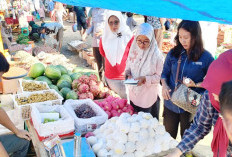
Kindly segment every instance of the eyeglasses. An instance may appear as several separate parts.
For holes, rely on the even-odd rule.
[[[144,45],[149,45],[150,43],[151,42],[147,41],[136,40],[137,44],[139,45],[143,44]]]
[[[120,24],[119,23],[118,19],[117,21],[113,21],[109,22],[110,27],[111,26]]]

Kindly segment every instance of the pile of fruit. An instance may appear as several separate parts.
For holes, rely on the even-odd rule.
[[[31,94],[30,96],[26,97],[16,97],[16,102],[19,104],[17,105],[22,105],[34,103],[48,101],[53,100],[57,100],[58,98],[54,93],[50,92],[43,92],[45,93],[37,94]]]
[[[45,68],[45,66],[41,63],[36,63],[31,67],[27,77],[23,79],[29,80],[33,80],[46,82],[50,88],[55,90],[65,99],[88,99],[86,98],[95,99],[103,99],[109,96],[109,95],[113,95],[114,97],[118,97],[118,95],[116,94],[108,88],[104,86],[102,82],[98,81],[99,79],[98,74],[94,71],[90,69],[86,69],[79,67],[75,68],[72,72],[66,69],[64,66],[60,65],[50,65]]]
[[[90,76],[84,75],[80,76],[79,78],[74,80],[72,84],[72,87],[74,91],[78,94],[79,99],[86,99],[88,98],[93,100],[94,99],[103,99],[111,95],[117,96],[117,95],[106,87],[104,87],[103,83],[99,81],[97,75],[93,74],[88,75]]]
[[[163,151],[167,151],[176,147],[178,142],[171,137],[170,134],[165,131],[165,127],[159,123],[157,119],[152,117],[151,113],[138,112],[140,113],[131,115],[127,113],[123,113],[120,117],[114,117],[106,121],[101,127],[97,129],[93,132],[95,136],[91,136],[86,139],[92,147],[93,151],[97,154],[98,157],[113,156],[137,157],[141,157],[148,156],[154,154],[158,154]]]
[[[28,82],[22,81],[22,83],[23,91],[27,91],[30,92],[44,90],[48,90],[47,86],[46,85],[46,84],[39,83],[33,82]]]
[[[117,117],[121,115],[121,114],[125,112],[131,114],[129,115],[133,115],[134,113],[134,108],[129,104],[127,104],[127,100],[125,99],[116,98],[111,96],[107,97],[104,101],[95,101],[95,103],[99,105],[108,115],[109,120],[111,117],[115,117],[115,116]]]
[[[83,105],[76,107],[76,109],[74,111],[77,117],[80,118],[85,119],[93,117],[97,116],[96,115],[96,114],[91,107],[85,104],[81,104]]]
[[[60,65],[55,66],[51,65],[46,67],[42,64],[40,63],[36,63],[31,67],[27,77],[26,77],[23,79],[29,80],[33,80],[46,82],[50,88],[56,90],[59,94],[65,98],[70,99],[76,99],[78,98],[76,93],[75,92],[71,90],[71,86],[72,82],[71,75],[67,73],[70,73],[64,66]]]

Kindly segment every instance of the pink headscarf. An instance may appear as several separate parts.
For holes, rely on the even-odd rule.
[[[209,68],[206,76],[202,84],[202,88],[203,87],[207,90],[208,90],[211,103],[216,110],[220,113],[220,106],[219,102],[215,101],[215,100],[212,94],[215,93],[213,94],[219,95],[221,88],[222,84],[225,82],[232,80],[232,50],[229,50],[221,54],[217,60],[213,61]],[[222,120],[219,116],[215,125],[213,135],[213,140],[211,144],[211,147],[214,154],[214,157],[226,157],[227,149],[229,141],[228,137],[222,122]]]

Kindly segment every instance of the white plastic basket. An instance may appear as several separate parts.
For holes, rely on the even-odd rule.
[[[32,106],[31,117],[34,127],[37,132],[39,136],[40,141],[41,140],[53,135],[62,135],[69,134],[74,132],[74,120],[72,117],[63,106],[57,105],[52,106],[46,105],[37,105],[39,104]],[[48,113],[51,112],[58,112],[61,116],[62,117],[58,120],[54,122],[43,123],[42,120],[40,112],[41,113]]]
[[[48,82],[37,81],[31,80],[27,80],[19,79],[19,89],[17,93],[19,94],[22,93],[32,93],[29,91],[25,91],[23,88],[23,87],[22,83],[25,82],[31,83],[32,82],[38,84],[44,84],[45,85],[47,89],[45,90],[49,90],[50,89],[47,83]],[[36,91],[31,91],[34,92]]]
[[[20,108],[21,109],[22,117],[22,118],[26,120],[27,119],[29,119],[29,115],[31,110],[31,106],[34,105],[38,105],[36,104],[41,105],[43,104],[52,105],[50,106],[55,105],[62,105],[63,97],[57,93],[54,89],[50,89],[50,90],[39,91],[27,93],[23,93],[14,95],[12,97],[14,103],[14,107],[16,108]],[[54,94],[59,98],[55,100],[51,100],[42,102],[37,102],[29,104],[19,105],[16,100],[16,98],[27,97],[28,97],[33,94],[41,94],[46,92],[50,92]]]
[[[105,122],[108,118],[108,116],[102,108],[101,108],[95,103],[90,99],[77,100],[73,100],[69,99],[70,100],[66,100],[66,103],[65,101],[64,106],[70,114],[74,119],[75,123],[75,128],[78,132],[83,133],[89,132],[94,130],[100,126],[101,124],[105,123]],[[77,107],[82,105],[83,104],[89,105],[92,109],[93,109],[96,114],[96,116],[91,118],[86,119],[82,119],[77,117],[74,111],[76,108]]]

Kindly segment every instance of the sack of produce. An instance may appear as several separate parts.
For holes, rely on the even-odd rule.
[[[108,115],[95,103],[90,99],[85,99],[81,100],[66,100],[64,104],[65,107],[70,114],[74,119],[75,123],[75,128],[78,132],[83,133],[89,132],[94,130],[100,126],[102,124],[108,119]]]
[[[41,141],[48,137],[52,135],[58,135],[61,137],[73,135],[74,131],[74,120],[63,106],[57,105],[53,106],[47,105],[34,105],[33,107],[32,105],[31,117],[34,127],[37,132],[40,141]]]

